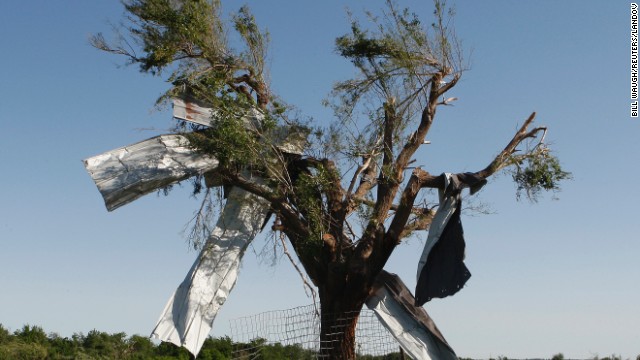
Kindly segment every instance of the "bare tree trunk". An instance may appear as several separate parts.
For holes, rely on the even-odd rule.
[[[342,291],[324,289],[320,294],[321,316],[320,347],[320,354],[319,358],[323,359],[340,360],[352,360],[356,359],[356,325],[361,310],[364,303],[364,299],[357,299],[351,298]]]
[[[353,360],[356,358],[355,343],[355,335],[356,325],[359,315],[360,310],[344,311],[337,313],[328,313],[322,309],[321,318],[320,349],[320,359]]]

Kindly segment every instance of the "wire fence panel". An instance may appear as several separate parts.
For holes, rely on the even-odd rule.
[[[243,344],[234,348],[233,359],[243,360],[269,358],[298,359],[319,359],[320,337],[320,319],[317,306],[313,304],[285,310],[270,311],[255,315],[235,319],[230,321],[232,341],[237,344]],[[358,320],[356,330],[356,351],[360,359],[400,359],[399,345],[389,332],[379,321],[373,311],[363,307]]]

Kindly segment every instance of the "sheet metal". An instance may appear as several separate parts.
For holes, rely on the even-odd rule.
[[[172,98],[173,110],[173,117],[182,120],[205,126],[211,126],[212,121],[215,121],[216,117],[216,113],[214,109],[209,107],[204,106],[193,100],[185,98]],[[241,118],[244,124],[248,128],[255,128],[264,117],[264,116],[258,109],[253,109]]]
[[[267,215],[269,205],[263,200],[237,187],[233,187],[215,228],[202,251],[184,280],[169,300],[152,334],[157,339],[184,347],[196,356],[210,332],[215,318],[234,286],[238,276],[240,262],[248,245],[258,233]]]
[[[193,101],[189,101],[185,99],[175,98],[172,99],[173,107],[173,117],[181,120],[190,122],[205,126],[210,126],[213,118],[213,110],[210,108],[201,106]]]
[[[84,160],[85,167],[101,193],[109,212],[144,195],[158,190],[166,186],[188,178],[217,168],[219,162],[214,158],[194,153],[188,146],[188,140],[182,135],[161,135],[135,144],[119,148]]]
[[[173,117],[182,120],[205,126],[210,126],[212,121],[215,121],[216,114],[214,109],[204,106],[193,100],[185,98],[172,98],[173,106]],[[281,126],[264,136],[282,151],[293,154],[302,154],[304,149],[307,145],[306,137],[308,133],[301,128],[293,126]],[[259,124],[264,118],[264,114],[260,111],[256,109],[252,109],[252,111],[243,116],[242,119],[246,128],[254,130],[259,129]]]
[[[397,275],[383,271],[376,280],[376,291],[367,299],[366,304],[369,309],[373,310],[380,321],[398,342],[407,355],[413,359],[428,360],[456,360],[457,356],[453,350],[448,344],[431,318],[423,308],[414,305],[415,300],[406,286]]]

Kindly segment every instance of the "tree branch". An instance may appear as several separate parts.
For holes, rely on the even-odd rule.
[[[537,113],[533,112],[524,123],[508,144],[495,158],[486,168],[476,173],[481,177],[486,178],[494,174],[508,164],[508,158],[516,151],[516,147],[524,140],[528,138],[534,138],[541,131],[546,131],[546,127],[537,127],[530,131],[526,131],[530,125],[534,120]]]
[[[420,123],[417,130],[411,136],[398,156],[395,163],[395,171],[398,176],[402,173],[413,155],[424,141],[428,133],[433,122],[440,97],[447,91],[454,87],[459,79],[458,74],[449,82],[440,87],[440,83],[445,74],[440,73],[436,73],[429,81],[431,84],[429,95],[428,103],[423,110]]]
[[[401,240],[408,236],[411,232],[422,230],[426,230],[429,228],[435,214],[435,211],[432,209],[427,209],[425,208],[421,214],[416,215],[415,219],[407,224],[400,235],[399,240]]]
[[[372,161],[372,156],[368,156],[364,158],[363,164],[359,166],[357,170],[355,172],[351,181],[348,189],[345,196],[345,201],[348,202],[351,197],[354,186],[355,188],[355,183],[362,172],[369,168],[370,165]]]
[[[509,159],[516,150],[516,147],[528,138],[535,138],[539,132],[546,133],[546,127],[537,127],[529,131],[528,128],[534,120],[536,114],[534,111],[527,119],[521,127],[516,133],[504,149],[494,158],[490,164],[483,169],[478,171],[473,174],[485,179],[491,176],[509,164]],[[421,187],[438,188],[442,189],[444,186],[444,179],[442,175],[434,176],[421,169],[415,169],[413,176],[417,176]]]
[[[287,231],[295,233],[299,237],[305,238],[309,236],[309,230],[306,224],[300,218],[298,212],[291,207],[284,199],[275,193],[268,187],[246,178],[239,173],[226,170],[228,171],[221,171],[221,176],[225,181],[253,194],[263,198],[270,203],[272,208],[279,213]]]
[[[283,233],[281,233],[280,240],[283,247],[283,251],[294,268],[298,273],[303,283],[305,290],[305,294],[308,289],[312,296],[313,302],[315,306],[316,303],[316,292],[313,286],[307,281],[307,277],[304,274],[300,269],[296,262],[295,262],[286,245],[285,237]],[[316,314],[318,311],[316,308]],[[312,280],[313,283],[313,279]]]
[[[384,184],[379,182],[377,201],[372,216],[372,220],[367,227],[360,242],[357,244],[356,252],[363,257],[371,248],[370,242],[375,241],[375,233],[383,223],[392,205],[402,180],[403,173],[412,156],[423,142],[433,122],[440,96],[457,84],[459,76],[455,76],[449,83],[440,86],[440,82],[446,74],[440,72],[433,75],[430,80],[431,84],[427,106],[423,110],[417,131],[412,134],[392,165],[393,167]],[[402,195],[401,202],[384,239],[383,253],[376,254],[376,263],[383,264],[399,241],[403,229],[407,222],[418,192],[422,186],[416,171],[408,182]],[[385,170],[383,160],[383,167],[379,181],[384,179],[383,174]]]
[[[351,197],[347,199],[349,202],[347,206],[347,215],[353,212],[358,205],[358,202],[363,202],[364,197],[371,189],[377,185],[376,173],[377,169],[377,165],[375,161],[373,161],[363,170],[361,178],[360,183],[358,187]]]
[[[394,247],[400,242],[402,233],[413,209],[413,205],[416,197],[421,188],[419,178],[413,174],[407,184],[402,194],[401,200],[395,215],[387,231],[385,238],[385,250],[389,251],[389,255]]]

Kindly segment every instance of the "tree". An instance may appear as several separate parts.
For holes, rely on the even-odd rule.
[[[6,343],[10,341],[11,337],[11,335],[7,329],[6,330],[2,324],[0,324],[0,345]]]
[[[47,335],[42,328],[38,326],[24,325],[21,330],[17,330],[13,333],[16,337],[26,343],[31,343],[46,344],[47,340]]]
[[[562,353],[558,353],[553,355],[552,360],[564,360],[564,355]]]
[[[122,332],[121,333],[109,334],[105,332],[101,332],[96,330],[92,330],[83,338],[83,347],[87,354],[91,356],[103,355],[114,358],[121,358],[126,351],[126,345],[124,339],[126,338],[126,334]]]
[[[451,13],[442,1],[436,0],[432,26],[426,30],[417,16],[388,0],[382,17],[368,16],[368,25],[363,25],[353,16],[351,32],[336,39],[336,51],[354,65],[357,75],[336,85],[328,105],[334,109],[337,120],[328,128],[298,120],[295,112],[272,92],[264,75],[268,34],[260,30],[248,8],[243,6],[228,22],[222,17],[219,0],[124,0],[129,23],[113,44],[98,33],[91,40],[97,48],[124,56],[144,73],[166,76],[171,85],[159,103],[173,97],[187,98],[215,109],[209,127],[181,128],[195,151],[216,157],[221,163],[215,174],[226,184],[239,187],[268,201],[276,217],[272,229],[286,236],[306,272],[318,290],[321,308],[321,354],[333,359],[355,359],[355,322],[377,276],[398,244],[415,231],[427,230],[435,213],[434,206],[419,205],[417,199],[426,188],[443,189],[445,182],[444,176],[431,174],[420,168],[407,171],[418,148],[423,145],[436,116],[437,109],[457,100],[446,95],[457,84],[465,69],[461,49],[450,24]],[[501,171],[511,171],[520,193],[534,200],[541,190],[558,190],[560,181],[569,177],[543,141],[547,128],[532,127],[536,113],[529,116],[502,151],[483,168],[471,174],[484,180]],[[303,155],[293,154],[279,147],[283,134],[288,138],[304,138],[308,143]],[[230,46],[229,24],[237,34],[240,43]],[[195,192],[201,189],[201,179],[196,179]],[[526,152],[516,149],[526,145]]]

